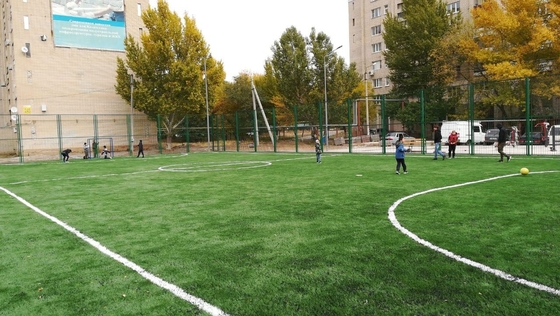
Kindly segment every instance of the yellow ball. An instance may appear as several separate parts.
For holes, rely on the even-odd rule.
[[[520,171],[520,172],[522,175],[526,175],[529,174],[529,169],[524,167],[525,168],[521,168]]]

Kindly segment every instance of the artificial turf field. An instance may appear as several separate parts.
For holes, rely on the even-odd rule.
[[[88,160],[0,165],[0,315],[406,315],[556,315],[560,314],[560,162],[557,158],[515,157],[510,163],[496,163],[497,156],[470,156],[434,161],[431,156],[410,155],[406,158],[409,174],[396,175],[393,155],[323,154],[323,164],[316,164],[314,154],[199,153],[184,155]],[[523,166],[532,171],[525,177],[518,173]]]

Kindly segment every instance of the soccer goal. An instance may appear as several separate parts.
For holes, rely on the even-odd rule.
[[[107,146],[108,152],[107,157],[114,158],[114,149],[113,138],[105,137],[99,137],[97,138],[88,138],[87,143],[90,149],[90,157],[95,158],[106,158],[102,154],[103,150],[103,146]]]

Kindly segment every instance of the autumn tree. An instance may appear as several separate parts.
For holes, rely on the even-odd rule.
[[[445,86],[453,82],[456,74],[449,68],[442,69],[441,63],[443,59],[450,58],[445,62],[455,67],[454,55],[451,50],[454,45],[452,34],[456,33],[461,23],[462,19],[460,14],[452,14],[447,11],[447,4],[440,0],[403,0],[403,6],[402,17],[389,13],[384,22],[384,31],[383,36],[387,49],[384,53],[385,61],[390,71],[389,77],[393,86],[391,93],[395,98],[418,98],[420,89],[425,91],[424,95],[427,103],[426,108],[429,114],[428,120],[438,120],[444,118],[446,114],[453,104],[445,102]],[[395,103],[393,107],[389,109],[389,114],[404,122],[417,115],[418,109],[403,109],[401,105]]]
[[[479,93],[483,95],[483,104],[488,108],[497,107],[504,117],[509,113],[521,113],[525,102],[523,77],[540,77],[532,85],[533,94],[539,95],[543,102],[560,93],[560,81],[557,76],[560,72],[560,34],[558,30],[560,26],[560,1],[556,0],[547,1],[541,0],[489,0],[471,10],[473,20],[470,34],[466,34],[460,41],[460,47],[462,52],[469,60],[481,80],[495,81],[486,85],[484,90]],[[508,80],[504,83],[496,82]],[[538,105],[536,101],[532,103]]]
[[[142,19],[147,30],[141,35],[140,42],[136,42],[132,36],[127,36],[125,43],[126,59],[117,58],[117,83],[115,87],[117,93],[129,103],[131,92],[131,74],[133,79],[134,108],[144,113],[151,119],[155,120],[160,116],[164,133],[167,137],[167,148],[171,148],[171,138],[175,131],[183,122],[187,114],[198,115],[205,118],[205,94],[204,69],[206,65],[210,105],[216,97],[225,78],[225,74],[222,64],[209,56],[209,48],[200,32],[196,26],[195,20],[190,18],[185,14],[183,20],[175,13],[170,11],[167,3],[163,0],[158,0],[157,8],[145,10],[142,14]]]

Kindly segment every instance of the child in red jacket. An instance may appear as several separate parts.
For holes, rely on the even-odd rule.
[[[449,136],[448,138],[449,150],[448,157],[451,158],[455,158],[455,151],[458,140],[458,135],[456,131],[454,129]]]

